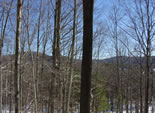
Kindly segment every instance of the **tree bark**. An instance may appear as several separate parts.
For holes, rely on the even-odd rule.
[[[83,0],[83,24],[84,22],[83,31],[83,53],[82,60],[81,77],[81,84],[80,101],[80,113],[90,113],[90,96],[91,80],[92,63],[92,50],[93,34],[93,10],[94,0]]]
[[[57,13],[56,11],[57,15],[56,13],[57,17],[57,18],[56,22],[57,20],[56,26],[57,24],[56,31],[57,35],[56,40],[56,53],[57,61],[56,59],[57,63],[56,61],[57,67],[59,70],[60,68],[60,31],[61,17],[61,0],[56,0]]]
[[[146,82],[145,97],[145,113],[148,113],[149,103],[149,95],[150,81],[150,77],[151,63],[150,58],[151,60],[151,37],[150,32],[151,34],[150,29],[150,21],[149,8],[149,4],[150,6],[149,0],[146,1],[147,13],[147,23],[148,21],[147,26],[147,40],[146,55]]]
[[[19,63],[19,43],[20,37],[21,27],[22,13],[22,4],[23,6],[22,0],[18,0],[17,3],[17,19],[16,34],[16,39],[15,44],[16,42],[15,49],[15,62],[14,66],[15,64],[14,75],[14,84],[15,96],[14,94],[15,100],[15,113],[18,113],[19,111],[18,107],[19,101],[19,88],[18,90],[19,84],[18,85],[19,81],[18,83],[19,75],[17,74],[19,74],[18,70],[19,71],[18,67]]]
[[[61,0],[56,0],[55,16],[54,17],[54,30],[53,45],[53,49],[52,47],[53,53],[52,52],[53,57],[53,67],[56,71],[57,68],[59,71],[60,67],[60,24],[61,8]],[[53,75],[51,85],[51,113],[54,113],[55,106],[54,105],[55,101],[54,103],[55,99],[54,99],[56,95],[56,89],[55,91],[56,85],[56,75],[55,73],[51,74]]]
[[[140,113],[143,113],[143,96],[142,85],[143,87],[142,80],[143,75],[142,77],[143,74],[142,67],[142,62],[141,53],[140,55],[140,89],[139,87],[140,91],[140,98],[139,96],[140,100]]]
[[[57,26],[56,27],[57,21],[56,22],[57,18],[57,14],[56,16],[57,9],[56,7],[55,11],[54,20],[54,31],[53,42],[52,53],[53,57],[52,58],[53,67],[55,70],[56,66],[56,36],[57,36],[56,32]],[[51,95],[50,98],[51,103],[50,101],[51,105],[50,103],[50,109],[51,113],[54,113],[55,105],[54,107],[55,99],[55,87],[56,85],[55,84],[56,80],[55,73],[52,74],[51,82],[51,86],[50,91],[51,89],[50,94]]]
[[[42,8],[41,10],[42,6],[42,0],[40,2],[39,12],[38,23],[37,37],[37,50],[36,63],[36,72],[34,76],[36,76],[34,78],[35,90],[34,88],[35,96],[35,113],[37,113],[38,109],[38,80],[37,79],[39,75],[39,68],[38,70],[39,66],[39,54],[40,40],[40,26],[41,16],[41,12]]]

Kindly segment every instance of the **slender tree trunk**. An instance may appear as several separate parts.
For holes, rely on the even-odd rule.
[[[37,37],[37,50],[36,63],[36,69],[35,78],[34,83],[35,81],[34,85],[35,83],[35,90],[34,88],[35,92],[35,113],[37,113],[38,109],[38,80],[37,79],[39,75],[39,68],[38,70],[39,64],[39,54],[40,40],[40,28],[41,14],[42,0],[41,0],[39,10],[38,24],[38,27],[37,34],[38,32]]]
[[[23,86],[22,88],[23,84],[22,83],[23,79],[22,75],[22,71],[25,71],[23,70],[22,69],[22,65],[20,64],[22,64],[21,60],[22,60],[21,56],[22,58],[21,54],[22,56],[21,52],[20,50],[20,58],[19,56],[20,61],[19,74],[20,75],[19,78],[19,96],[20,94],[19,98],[20,96],[19,101],[20,104],[19,107],[22,112],[23,102],[23,94],[22,96],[23,92]]]
[[[3,108],[3,80],[2,67],[2,56],[0,55],[1,64],[0,73],[0,83],[1,81],[0,86],[1,84],[0,89],[1,90],[0,97],[0,103],[1,101],[0,106],[0,112],[2,112]]]
[[[119,113],[121,111],[120,106],[121,108],[120,101],[121,101],[120,96],[120,92],[121,94],[120,89],[120,77],[119,64],[119,59],[118,46],[118,40],[117,27],[117,22],[115,19],[115,45],[116,53],[116,57],[117,71],[117,113]]]
[[[56,83],[55,85],[56,81],[56,77],[54,72],[52,75],[54,77],[50,78],[52,79],[51,84],[51,103],[50,107],[51,113],[54,113],[55,105],[54,107],[55,99],[55,91]],[[54,34],[53,47],[53,58],[52,56],[53,60],[52,58],[53,62],[53,66],[55,69],[56,65],[56,54],[55,56],[56,52],[55,53],[56,49],[56,14],[55,15],[55,21],[54,25],[55,23]],[[54,11],[56,12],[56,10]]]
[[[60,68],[60,28],[61,20],[60,22],[61,18],[61,0],[56,0],[56,5],[57,9],[56,14],[57,12],[57,18],[56,22],[57,20],[56,24],[57,28],[56,26],[56,35],[57,33],[56,37],[57,35],[56,40],[56,55],[57,59],[56,57],[57,61],[56,59],[57,63],[56,61],[57,67],[59,70]]]
[[[82,61],[81,80],[81,84],[80,101],[80,113],[90,113],[90,95],[91,83],[91,79],[92,63],[92,50],[93,34],[93,8],[94,0],[83,0],[83,20],[84,18],[83,24],[84,22],[83,31],[83,52]]]
[[[126,96],[126,102],[125,100],[126,104],[126,113],[129,113],[129,101],[128,97],[129,99],[128,90],[128,83],[127,83]]]
[[[132,103],[133,105],[132,98],[130,101],[130,113],[132,113],[133,112],[133,108]]]
[[[53,38],[52,53],[53,57],[52,58],[53,68],[56,69],[56,48],[57,42],[56,44],[57,40],[57,18],[58,18],[57,14],[58,10],[57,6],[57,2],[56,0],[56,5],[54,17],[54,34]],[[56,88],[56,74],[54,73],[52,73],[51,84],[50,91],[51,89],[50,94],[51,95],[50,99],[51,103],[50,101],[50,109],[49,109],[51,113],[54,113],[55,107],[54,103],[55,104],[56,91],[55,86]]]
[[[139,103],[138,99],[136,100],[135,101],[135,109],[136,113],[139,113]]]
[[[74,0],[74,13],[73,28],[73,35],[72,39],[71,54],[70,64],[69,75],[69,82],[68,91],[67,98],[66,109],[66,113],[70,112],[69,111],[69,109],[71,94],[71,90],[72,86],[73,74],[72,76],[73,72],[71,71],[73,71],[72,67],[73,63],[74,52],[74,48],[76,35],[76,14],[77,4],[77,0]]]
[[[92,97],[92,104],[91,108],[92,106],[91,110],[92,108],[92,113],[95,113],[96,111],[96,99],[94,94]]]
[[[5,113],[7,112],[8,100],[8,80],[9,72],[7,72],[5,80],[5,86],[6,90],[5,97]],[[8,69],[8,65],[6,68]]]
[[[40,78],[40,82],[41,82],[43,78],[44,68],[44,63],[45,57],[46,47],[49,35],[49,30],[50,16],[50,11],[49,6],[48,4],[47,12],[48,10],[47,14],[48,18],[47,17],[46,28],[46,33],[44,38],[43,39],[43,45],[42,58],[41,65],[41,69],[40,74],[38,71]],[[40,95],[42,95],[43,85],[42,83],[40,86]],[[41,105],[44,107],[45,106],[46,109],[46,102],[45,105],[43,103],[43,99],[41,96]],[[49,2],[47,3],[49,4]],[[43,112],[43,109],[42,110]]]
[[[57,26],[56,29],[56,68],[58,73],[57,77],[58,75],[58,82],[59,82],[58,86],[58,90],[57,90],[59,94],[58,95],[58,99],[60,103],[59,104],[58,108],[58,112],[61,112],[62,106],[63,102],[62,104],[62,97],[63,99],[62,95],[63,97],[62,92],[62,77],[60,73],[60,65],[61,61],[60,56],[61,56],[60,51],[60,31],[61,17],[61,0],[56,0],[56,6],[57,8],[56,13],[57,17],[56,15],[57,19],[56,26]]]
[[[59,73],[60,71],[60,64],[61,62],[60,55],[61,57],[60,52],[60,31],[61,17],[61,0],[57,0],[58,6],[58,10],[57,14],[58,12],[57,17],[58,15],[57,22],[57,42],[56,51],[57,55],[56,53],[57,61],[57,68]],[[58,82],[59,80],[58,88],[59,92],[58,90],[59,94],[58,97],[60,104],[59,102],[58,112],[61,113],[62,107],[63,102],[62,104],[62,97],[63,99],[62,95],[63,97],[62,92],[62,77],[60,73],[57,75],[59,76],[58,80],[59,78]]]
[[[150,73],[151,67],[150,69],[151,63],[150,61],[151,57],[151,45],[150,30],[150,22],[149,7],[150,3],[149,2],[151,1],[147,0],[146,0],[147,14],[147,23],[148,21],[147,28],[147,44],[146,53],[147,51],[146,56],[146,82],[145,97],[145,113],[148,113],[149,103],[149,95],[150,81]]]
[[[14,75],[14,84],[15,96],[14,94],[15,98],[15,113],[18,113],[19,111],[18,107],[19,99],[19,88],[18,90],[19,84],[18,85],[19,74],[18,76],[19,72],[17,71],[19,71],[18,67],[19,63],[18,65],[19,61],[18,62],[19,58],[19,43],[20,37],[21,27],[22,13],[22,3],[23,5],[22,0],[18,0],[17,3],[17,19],[16,34],[16,39],[15,43],[16,41],[15,54],[15,62],[14,66],[15,64]]]
[[[142,85],[143,87],[142,80],[142,72],[143,74],[142,69],[142,63],[141,54],[140,56],[140,60],[141,58],[140,65],[140,113],[143,113],[143,96]]]
[[[12,109],[12,73],[11,73],[9,78],[11,79],[9,79],[10,81],[9,85],[10,83],[10,89],[9,87],[10,95],[9,93],[10,97],[9,100],[10,98],[9,107],[9,113],[11,113]],[[11,61],[11,63],[11,71],[14,69],[12,69],[13,65]]]

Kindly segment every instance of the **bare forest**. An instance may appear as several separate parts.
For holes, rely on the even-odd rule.
[[[155,0],[0,0],[0,113],[155,113]]]

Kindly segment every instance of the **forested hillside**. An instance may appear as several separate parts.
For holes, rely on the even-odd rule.
[[[0,0],[0,113],[155,113],[155,11],[155,0]]]

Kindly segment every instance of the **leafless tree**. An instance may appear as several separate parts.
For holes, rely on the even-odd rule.
[[[15,62],[14,66],[15,64],[14,75],[14,84],[15,96],[14,94],[15,98],[15,113],[18,113],[19,111],[18,106],[19,108],[19,88],[18,90],[19,86],[19,81],[18,83],[19,77],[19,50],[20,36],[21,28],[22,14],[22,9],[23,3],[24,1],[22,0],[18,0],[17,5],[17,19],[16,34],[16,40],[15,55]]]

